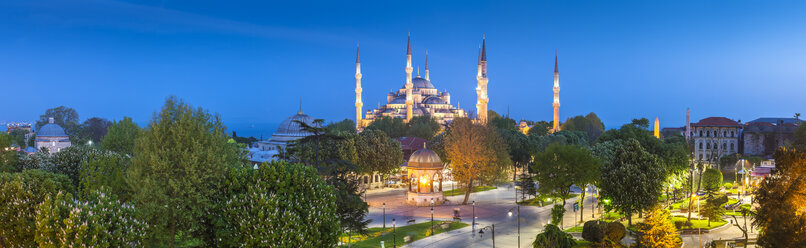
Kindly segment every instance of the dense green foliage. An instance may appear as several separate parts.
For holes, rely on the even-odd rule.
[[[585,116],[577,116],[569,118],[561,125],[561,130],[570,131],[580,131],[586,133],[590,142],[593,142],[597,140],[599,136],[601,136],[605,129],[604,125],[601,121],[596,114],[592,112]]]
[[[583,239],[589,241],[593,243],[598,243],[602,241],[604,237],[604,227],[606,227],[607,222],[595,221],[597,220],[592,220],[584,223],[583,228],[582,235],[581,233]]]
[[[565,207],[563,205],[555,204],[551,209],[551,223],[554,224],[558,224],[563,222],[563,217],[566,211]]]
[[[84,197],[94,192],[107,191],[118,199],[124,202],[130,200],[130,190],[128,184],[126,184],[126,172],[130,163],[130,159],[124,155],[109,151],[96,151],[98,152],[89,153],[86,159],[82,161],[79,174],[78,189],[78,196]]]
[[[142,130],[130,117],[123,117],[123,119],[117,122],[113,122],[111,126],[109,126],[108,130],[102,141],[102,147],[105,149],[123,154],[133,155],[134,147],[136,139],[141,136]]]
[[[339,219],[337,214],[336,197],[332,188],[317,174],[315,169],[301,164],[293,164],[285,162],[272,162],[259,165],[257,170],[250,168],[231,168],[225,188],[229,195],[222,204],[221,218],[225,225],[217,234],[223,245],[231,247],[237,246],[250,247],[330,247],[336,244],[339,233]]]
[[[719,190],[722,185],[723,175],[720,170],[713,168],[709,168],[705,170],[702,176],[702,181],[704,190],[710,194]]]
[[[127,182],[132,191],[132,199],[149,225],[149,237],[152,241],[175,247],[174,237],[179,233],[208,233],[208,217],[220,194],[223,182],[229,167],[239,165],[242,156],[238,147],[227,143],[226,131],[219,117],[201,109],[194,109],[180,100],[172,97],[167,99],[161,111],[155,115],[148,127],[136,143],[131,167],[127,175]],[[199,234],[205,238],[210,237]]]
[[[379,130],[371,130],[366,130],[355,137],[358,140],[354,143],[356,147],[357,159],[360,170],[360,172],[369,174],[376,172],[384,175],[388,175],[397,170],[403,159],[400,143],[390,138],[383,132]]]
[[[635,140],[631,139],[616,147],[612,162],[604,164],[601,169],[601,180],[600,185],[603,197],[612,200],[612,206],[629,217],[628,219],[631,225],[631,215],[636,212],[650,209],[656,202],[663,189],[664,169],[660,164],[656,156],[649,153]]]
[[[51,197],[60,192],[75,192],[74,187],[67,176],[46,172],[39,170],[26,170],[20,173],[0,173],[0,217],[0,235],[4,240],[6,246],[13,247],[35,247],[37,208],[46,198]]]
[[[356,126],[355,121],[354,121],[350,119],[344,119],[344,120],[337,122],[332,122],[325,127],[326,128],[326,132],[332,134],[337,135],[341,135],[354,134],[358,131],[356,131]]]
[[[441,127],[439,123],[428,115],[418,116],[412,118],[406,125],[406,137],[417,137],[422,138],[428,140],[432,139],[435,135],[441,131]]]
[[[626,228],[620,221],[614,221],[607,224],[604,229],[604,233],[605,243],[616,244],[620,243],[622,239],[626,236],[627,232]]]
[[[387,116],[383,116],[383,117],[376,119],[369,124],[364,130],[376,129],[374,130],[380,130],[386,133],[389,137],[393,138],[406,137],[406,124],[402,118],[395,118]]]
[[[145,238],[146,223],[136,219],[136,211],[134,206],[119,201],[114,195],[103,189],[86,194],[85,200],[74,199],[70,193],[60,192],[55,195],[48,195],[45,200],[37,209],[36,227],[37,233],[35,240],[39,247],[126,247],[130,246],[141,247]]]
[[[19,167],[19,156],[16,150],[13,150],[10,148],[13,142],[13,137],[3,132],[0,132],[0,173],[5,172],[17,172],[21,170]]]
[[[533,170],[536,174],[535,180],[539,183],[538,193],[555,195],[563,199],[563,207],[566,203],[565,200],[569,198],[570,188],[573,185],[583,186],[592,183],[598,175],[599,169],[599,163],[589,150],[578,146],[568,145],[552,144],[547,148],[545,152],[539,153],[534,158]]]

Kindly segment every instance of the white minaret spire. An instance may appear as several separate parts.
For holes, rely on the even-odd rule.
[[[554,94],[553,101],[552,106],[553,104],[553,125],[552,132],[556,132],[560,131],[559,120],[559,109],[560,105],[559,96],[560,89],[559,82],[559,76],[558,65],[557,52],[555,49],[555,58],[554,81],[553,90]]]
[[[426,50],[425,67],[425,79],[430,81],[429,73],[428,60],[428,51]]]
[[[356,130],[360,130],[361,126],[362,118],[362,108],[363,104],[362,99],[362,94],[361,79],[362,77],[360,63],[360,52],[358,44],[357,44],[356,67],[356,72],[355,76],[356,80],[356,86],[355,90],[356,94],[356,99],[355,103],[356,111]]]
[[[476,89],[477,93],[477,110],[478,120],[482,123],[487,123],[487,105],[489,101],[487,93],[487,86],[488,82],[487,73],[486,45],[486,38],[487,37],[483,36],[481,51],[479,55],[478,69],[477,76],[477,82],[478,84]]]
[[[407,43],[406,66],[405,70],[406,72],[406,82],[405,86],[406,90],[406,99],[405,103],[407,108],[406,117],[406,121],[412,120],[413,115],[413,94],[412,73],[413,69],[412,67],[411,52],[410,31],[409,33]]]

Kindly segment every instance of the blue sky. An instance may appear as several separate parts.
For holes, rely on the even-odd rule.
[[[683,126],[686,107],[691,108],[693,121],[713,115],[746,121],[760,117],[791,117],[806,106],[806,2],[800,1],[323,1],[67,1],[0,1],[0,78],[4,108],[0,112],[0,121],[34,120],[50,107],[63,105],[75,108],[83,119],[96,116],[115,120],[127,115],[144,124],[170,94],[178,96],[192,104],[219,113],[229,124],[276,123],[296,112],[301,97],[305,112],[328,121],[354,117],[354,67],[356,42],[361,44],[365,110],[385,101],[386,92],[404,85],[406,32],[412,31],[414,66],[423,67],[425,51],[429,51],[432,82],[441,90],[447,89],[466,111],[474,108],[477,47],[484,33],[487,37],[490,109],[505,113],[509,105],[510,115],[515,119],[550,120],[554,49],[559,49],[561,96],[561,119],[595,111],[610,129],[638,117],[660,117],[662,126]]]

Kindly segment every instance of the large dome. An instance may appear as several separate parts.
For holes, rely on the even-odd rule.
[[[430,80],[427,80],[418,76],[413,78],[412,79],[412,83],[414,88],[426,88],[431,89],[436,88],[431,84]],[[404,88],[405,90],[405,85],[401,88]]]
[[[67,136],[63,128],[58,125],[53,123],[49,123],[41,127],[36,135],[40,137],[67,137]]]
[[[436,168],[441,169],[443,166],[441,160],[436,152],[433,151],[424,147],[414,152],[410,157],[408,164],[408,168]]]
[[[286,119],[280,124],[275,133],[274,136],[282,136],[303,137],[311,135],[311,133],[302,130],[301,125],[296,121],[299,121],[315,127],[320,127],[320,124],[314,124],[314,118],[305,114],[300,110],[297,114]]]

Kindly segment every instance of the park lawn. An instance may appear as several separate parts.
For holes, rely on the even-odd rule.
[[[463,188],[458,188],[460,189],[456,189],[445,191],[444,190],[444,195],[447,196],[451,196],[464,195],[465,193],[465,189]],[[471,193],[473,193],[491,190],[498,188],[494,186],[476,186],[472,189]]]
[[[613,221],[621,218],[624,217],[624,214],[616,212],[609,212],[602,216],[602,219],[605,221]]]
[[[739,200],[734,198],[729,198],[728,202],[725,204],[729,205],[733,204],[738,203]]]
[[[589,241],[583,240],[575,240],[576,244],[571,248],[585,248],[593,246],[591,245],[593,244]]]
[[[727,223],[726,221],[711,221],[711,225],[708,225],[708,220],[706,219],[699,220],[692,218],[691,222],[693,224],[691,228],[695,229],[697,228],[710,229],[721,226]],[[683,216],[672,216],[671,219],[674,222],[686,222],[687,218]]]
[[[380,228],[376,228],[374,234],[370,234],[368,238],[351,244],[351,247],[362,248],[362,247],[371,248],[380,247],[380,242],[384,241],[386,247],[392,247],[393,239],[398,247],[405,245],[404,238],[407,235],[411,237],[410,243],[428,236],[425,236],[430,233],[431,225],[431,221],[428,222],[420,223],[396,228],[394,235],[392,232],[392,228],[387,228],[381,232]],[[469,224],[460,222],[444,221],[434,221],[434,235],[437,234],[469,226]],[[450,223],[449,228],[445,229],[438,228],[441,223]]]
[[[537,197],[518,202],[519,205],[537,206],[541,206],[540,201],[542,200],[545,205],[553,204],[555,202],[549,201],[547,200],[549,199],[556,200],[556,203],[562,203],[562,200],[559,198],[547,196],[541,196]],[[570,193],[568,199],[571,199],[578,196],[578,194],[574,193]],[[573,202],[569,201],[566,202],[569,204],[573,204]]]
[[[583,230],[583,226],[576,226],[563,230],[566,232],[572,232],[581,233]]]

